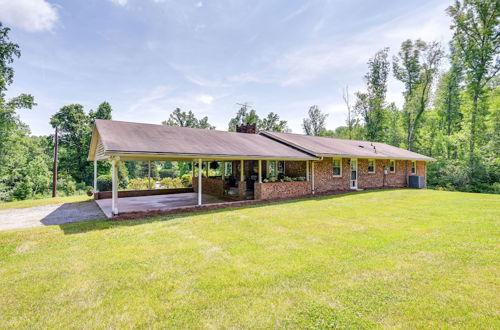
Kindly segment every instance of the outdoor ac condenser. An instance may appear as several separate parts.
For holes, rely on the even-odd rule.
[[[410,188],[423,189],[424,187],[424,176],[409,176],[409,186]]]

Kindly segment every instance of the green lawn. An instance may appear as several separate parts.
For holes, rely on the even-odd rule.
[[[500,327],[499,246],[500,196],[451,192],[408,190],[395,190],[354,194],[195,214],[117,223],[100,221],[32,229],[0,232],[0,328],[123,328],[138,327],[225,328],[336,327],[363,328],[382,327],[411,328],[496,328]]]
[[[7,202],[0,202],[0,210],[25,208],[56,204],[69,203],[85,201],[92,199],[86,195],[75,195],[77,196],[59,197],[54,198],[32,199],[19,201]]]

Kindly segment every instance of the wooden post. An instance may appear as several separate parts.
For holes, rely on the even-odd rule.
[[[150,182],[151,178],[151,161],[148,161],[148,187],[151,191],[151,180]]]
[[[198,162],[198,205],[202,205],[202,159],[199,159]]]
[[[306,161],[306,181],[310,181],[309,161]]]
[[[244,181],[244,160],[240,160],[240,181]]]
[[[258,182],[261,183],[262,183],[262,160],[258,160]]]
[[[312,169],[311,174],[311,184],[312,194],[315,194],[315,189],[314,170],[315,166],[313,165],[315,165],[314,161],[312,161],[311,168]]]
[[[97,160],[94,160],[94,193],[98,192],[97,191]]]
[[[57,197],[57,179],[58,173],[57,175],[58,163],[58,129],[57,125],[55,129],[54,142],[54,150],[53,171],[53,181],[52,194],[52,198]]]
[[[118,207],[118,159],[114,158],[112,160],[112,213],[113,215],[117,215],[119,214]]]

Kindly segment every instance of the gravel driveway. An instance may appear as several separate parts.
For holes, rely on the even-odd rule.
[[[80,222],[98,219],[105,217],[98,205],[92,200],[91,201],[71,203],[66,203],[27,208],[0,210],[0,230],[27,228],[50,225],[55,225],[67,223]]]

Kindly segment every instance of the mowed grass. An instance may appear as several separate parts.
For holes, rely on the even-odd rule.
[[[89,201],[92,197],[85,195],[77,195],[73,196],[61,197],[52,198],[34,199],[18,201],[8,202],[0,202],[0,210],[13,209],[25,208],[41,206],[57,204],[68,203],[80,202],[85,201]]]
[[[0,232],[0,328],[148,328],[152,327],[199,328],[326,328],[330,327],[351,328],[496,328],[500,327],[499,258],[500,197],[495,195],[413,190],[393,190],[354,194],[179,216],[124,222],[98,221],[25,230]]]

